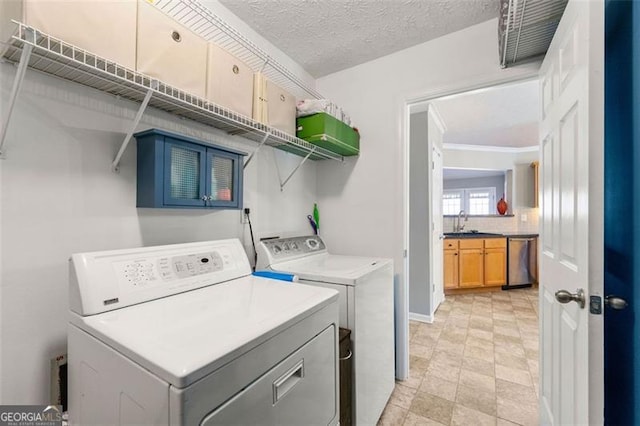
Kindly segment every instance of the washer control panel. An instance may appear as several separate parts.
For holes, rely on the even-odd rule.
[[[324,243],[320,237],[315,235],[313,236],[273,239],[271,240],[265,240],[261,242],[272,258],[280,260],[292,257],[297,257],[301,255],[308,254],[325,250],[326,248]]]

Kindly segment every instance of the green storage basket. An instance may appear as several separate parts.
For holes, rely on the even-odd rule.
[[[326,113],[317,113],[312,115],[297,118],[297,137],[343,156],[353,156],[359,154],[359,142],[360,136],[354,129],[341,121]]]

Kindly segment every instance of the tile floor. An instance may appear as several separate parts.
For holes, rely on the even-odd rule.
[[[437,310],[433,324],[410,322],[410,379],[398,382],[378,424],[387,425],[538,425],[538,319],[537,288],[486,293],[449,296]]]

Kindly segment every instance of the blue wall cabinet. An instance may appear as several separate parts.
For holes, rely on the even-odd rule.
[[[214,146],[181,136],[153,129],[135,135],[137,142],[137,207],[172,208],[219,208],[242,209],[242,169],[244,153],[226,148]]]

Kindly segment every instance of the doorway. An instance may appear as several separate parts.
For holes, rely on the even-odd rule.
[[[538,160],[538,127],[539,105],[538,82],[534,77],[521,80],[452,93],[409,104],[408,179],[408,272],[410,292],[410,318],[418,321],[431,322],[440,302],[444,300],[443,254],[442,243],[445,234],[460,230],[507,234],[525,233],[537,235],[538,213],[532,164]],[[507,215],[501,216],[496,209],[498,199],[505,199],[508,205]]]
[[[419,412],[419,406],[442,407],[440,422],[446,423],[467,418],[467,422],[489,421],[498,417],[518,423],[537,418],[538,332],[536,290],[499,291],[445,295],[444,249],[442,236],[452,231],[461,209],[473,214],[463,224],[465,230],[511,233],[527,227],[527,232],[537,233],[537,212],[533,205],[533,183],[530,179],[530,163],[538,159],[537,102],[533,106],[527,123],[516,123],[514,107],[503,100],[500,107],[509,111],[512,121],[501,125],[512,133],[503,137],[504,145],[499,146],[497,128],[489,122],[502,118],[496,107],[478,107],[479,98],[499,99],[495,92],[517,91],[520,86],[528,86],[537,100],[537,80],[528,79],[433,98],[410,105],[409,186],[409,266],[412,371],[409,380],[398,384],[397,391],[413,401],[407,416],[434,418],[434,412]],[[471,185],[475,180],[486,187],[495,174],[501,174],[502,183],[494,184],[493,194],[499,199],[504,195],[510,205],[510,215],[502,217],[495,211],[497,198],[484,202],[470,201],[468,194],[478,195]],[[514,135],[524,135],[525,124],[537,130],[519,146],[513,144]],[[452,113],[464,111],[458,121],[465,126],[471,121],[484,124],[484,128],[461,128]],[[461,194],[454,208],[443,203],[447,192]],[[445,187],[443,177],[448,174],[457,180],[458,187]],[[420,257],[414,249],[422,247],[429,257]],[[524,95],[514,94],[514,98],[522,100]],[[477,210],[482,204],[488,211]]]

